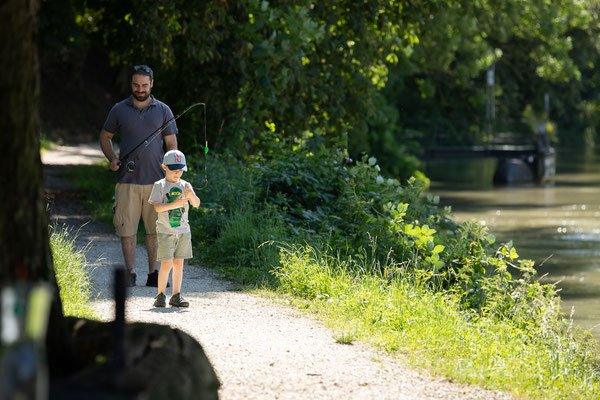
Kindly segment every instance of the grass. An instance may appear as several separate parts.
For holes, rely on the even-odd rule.
[[[261,213],[254,212],[250,206],[240,206],[231,213],[221,230],[218,238],[212,246],[220,263],[224,264],[220,269],[226,276],[243,285],[265,284],[274,277],[263,266],[272,265],[278,262],[278,249],[270,242],[281,236],[281,224],[275,218],[271,218]]]
[[[595,348],[578,340],[568,326],[562,332],[551,324],[538,331],[528,332],[507,323],[478,318],[460,310],[458,298],[448,293],[433,292],[420,283],[418,279],[407,275],[390,279],[380,276],[352,272],[338,258],[324,256],[307,246],[281,252],[282,267],[276,271],[280,284],[279,293],[292,294],[292,304],[314,311],[335,330],[334,339],[341,343],[350,343],[354,340],[360,340],[405,358],[410,364],[423,367],[436,374],[446,376],[452,380],[502,391],[527,398],[560,399],[583,399],[600,398],[600,379],[593,365],[597,362]]]
[[[50,140],[44,135],[43,134],[40,138],[40,150],[41,152],[46,151],[52,149],[55,145],[55,143]]]
[[[75,244],[76,234],[70,230],[65,228],[59,231],[57,227],[50,227],[50,245],[53,258],[55,274],[65,315],[87,318],[94,318],[94,313],[90,305],[91,286],[89,274],[85,267],[86,263],[86,249],[77,249]]]
[[[114,198],[115,178],[115,173],[109,170],[106,161],[105,163],[90,165],[81,165],[70,169],[65,172],[65,176],[73,187],[75,189],[83,194],[83,203],[92,215],[95,220],[107,223],[112,223],[113,214],[112,207]]]
[[[65,178],[70,182],[74,189],[83,194],[82,202],[95,220],[112,225],[114,213],[113,209],[115,184],[116,173],[109,169],[107,160],[100,163],[89,165],[80,165],[74,168],[71,168],[64,173]],[[137,239],[137,243],[145,243],[145,230],[142,222],[138,225]]]

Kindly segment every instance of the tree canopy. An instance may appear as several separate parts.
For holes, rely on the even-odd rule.
[[[486,70],[494,64],[496,75],[494,90],[498,121],[539,117],[543,114],[545,94],[549,94],[551,117],[560,132],[577,131],[579,138],[590,143],[596,136],[598,97],[595,66],[598,62],[598,6],[593,1],[449,0],[428,1],[350,0],[309,1],[133,0],[114,2],[103,0],[45,0],[41,9],[42,60],[49,68],[68,65],[75,81],[106,78],[85,76],[86,56],[102,54],[116,71],[110,85],[127,94],[127,69],[142,62],[155,68],[155,92],[177,111],[194,101],[205,101],[209,109],[209,138],[217,147],[231,149],[243,156],[259,151],[273,140],[310,138],[314,142],[348,150],[355,157],[364,152],[378,156],[393,174],[409,174],[415,166],[411,161],[398,168],[415,150],[415,132],[423,141],[435,131],[445,131],[454,142],[478,140],[484,130]],[[195,143],[202,116],[194,116],[178,122],[184,127],[182,138],[189,144]]]

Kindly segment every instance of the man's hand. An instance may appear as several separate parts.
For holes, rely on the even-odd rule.
[[[112,160],[110,164],[110,169],[113,171],[118,171],[120,167],[120,163],[119,159],[116,158]]]
[[[115,154],[112,144],[112,138],[114,134],[103,129],[102,129],[99,136],[99,140],[101,149],[106,158],[110,161],[110,169],[113,171],[118,171],[120,166],[119,158]]]

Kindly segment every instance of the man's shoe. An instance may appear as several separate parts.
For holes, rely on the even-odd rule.
[[[179,292],[170,298],[169,303],[171,306],[180,307],[187,307],[189,306],[189,302],[184,299]]]
[[[165,307],[166,305],[166,296],[164,293],[160,293],[155,297],[154,306],[155,307]]]
[[[131,287],[136,286],[136,273],[134,273],[127,271],[126,274],[126,283],[127,287]]]
[[[158,277],[159,273],[158,270],[155,270],[155,271],[147,275],[147,279],[146,286],[151,287],[158,287]],[[167,287],[170,287],[170,285],[168,281],[167,283]]]

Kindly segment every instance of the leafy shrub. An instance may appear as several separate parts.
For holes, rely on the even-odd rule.
[[[254,279],[264,281],[269,271],[279,266],[276,248],[263,243],[307,244],[319,250],[345,259],[344,267],[355,272],[393,276],[412,274],[435,291],[449,291],[458,295],[463,310],[473,310],[477,315],[510,320],[519,325],[532,325],[527,319],[545,312],[557,312],[554,287],[537,283],[532,261],[518,259],[518,254],[510,242],[495,248],[495,238],[482,226],[476,223],[457,224],[448,217],[448,210],[438,208],[439,198],[424,194],[429,182],[425,177],[411,178],[403,185],[396,179],[382,177],[375,158],[366,156],[354,163],[342,152],[325,148],[319,142],[319,135],[305,134],[303,140],[285,141],[273,134],[268,150],[245,163],[224,156],[212,163],[213,180],[219,182],[200,194],[203,204],[201,212],[192,214],[194,236],[202,238],[200,247],[203,254],[246,283]],[[369,271],[362,271],[363,265],[371,265]]]

